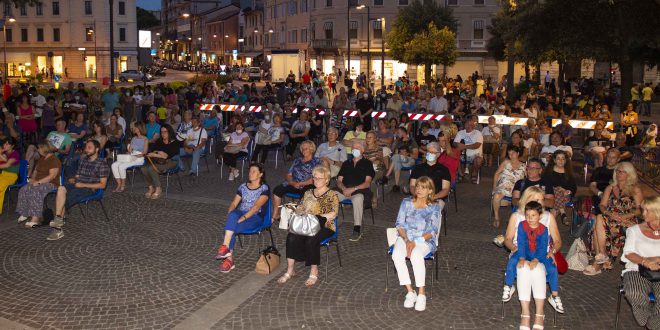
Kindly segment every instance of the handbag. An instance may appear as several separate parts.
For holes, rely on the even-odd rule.
[[[660,280],[660,271],[653,271],[646,267],[640,264],[639,263],[638,268],[640,276],[651,282],[659,282]]]
[[[558,273],[563,274],[567,272],[569,268],[568,263],[561,252],[562,251],[557,251],[554,255]]]
[[[288,230],[289,226],[289,220],[294,213],[296,206],[296,204],[290,203],[289,204],[285,204],[280,206],[281,211],[280,212],[280,216],[279,229]]]
[[[566,258],[567,263],[569,269],[582,272],[586,268],[589,263],[589,260],[586,247],[583,240],[581,238],[577,238],[573,243],[570,248]]]
[[[241,150],[242,149],[238,146],[226,146],[224,149],[224,150],[226,153],[235,154],[239,153]]]
[[[260,252],[260,256],[256,264],[255,268],[255,272],[259,274],[266,275],[271,273],[279,266],[280,258],[280,254],[278,250],[273,246],[269,246]]]
[[[320,230],[320,224],[316,216],[309,214],[298,215],[294,213],[289,220],[289,233],[295,234],[303,236],[307,236],[311,237],[316,235]]]

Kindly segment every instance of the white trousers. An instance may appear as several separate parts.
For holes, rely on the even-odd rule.
[[[121,162],[117,161],[112,164],[111,168],[113,175],[116,179],[126,179],[126,172],[128,167],[143,165],[144,163],[144,159],[143,157],[139,157],[134,160],[130,162]]]
[[[534,299],[546,299],[546,271],[543,264],[539,263],[532,271],[526,263],[522,268],[517,268],[517,281],[518,297],[520,301],[531,301],[531,295],[533,294]]]
[[[398,237],[395,242],[392,257],[397,273],[399,279],[400,285],[407,285],[412,284],[406,262],[406,257],[407,255],[405,241],[400,237]],[[410,261],[412,266],[414,276],[417,287],[424,287],[425,285],[426,270],[424,258],[430,251],[428,244],[417,244],[411,253]]]

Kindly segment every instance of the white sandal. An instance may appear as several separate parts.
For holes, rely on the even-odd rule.
[[[285,283],[293,277],[294,276],[288,273],[284,273],[278,280],[279,285],[280,284],[284,284]]]
[[[519,330],[530,330],[530,328],[531,327],[527,326],[520,325],[519,328]],[[526,315],[522,314],[520,315],[521,317],[521,321],[525,318],[529,319],[530,317],[530,315]]]
[[[309,288],[316,284],[318,277],[319,276],[310,274],[308,278],[305,282],[305,286]]]
[[[534,329],[539,330],[543,330],[544,328],[544,326],[536,324],[533,324],[535,325],[531,328]],[[536,318],[537,317],[541,316],[543,321],[545,319],[545,315],[539,314],[535,314]]]

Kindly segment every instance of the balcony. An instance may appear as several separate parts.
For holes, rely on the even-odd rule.
[[[457,40],[457,47],[459,50],[468,51],[486,51],[486,41],[484,40],[462,39],[458,39],[460,40]]]
[[[341,47],[345,47],[345,40],[337,39],[317,39],[311,41],[312,48],[319,49],[337,49]]]

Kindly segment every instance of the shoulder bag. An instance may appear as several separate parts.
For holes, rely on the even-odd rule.
[[[295,213],[289,218],[289,232],[294,234],[311,237],[316,235],[320,230],[320,223],[315,215],[308,214],[298,215]]]
[[[261,252],[260,256],[256,264],[255,271],[257,274],[267,275],[271,273],[279,266],[280,258],[280,254],[277,249],[273,246],[269,246]]]
[[[660,271],[653,271],[646,267],[640,264],[638,264],[638,268],[640,276],[651,282],[660,282]]]

